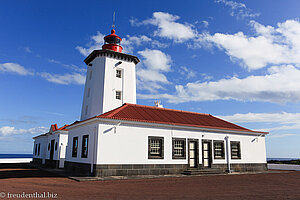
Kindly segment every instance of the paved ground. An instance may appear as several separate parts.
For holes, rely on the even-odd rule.
[[[0,197],[9,193],[20,193],[24,192],[28,194],[36,192],[40,194],[44,192],[52,194],[57,194],[58,199],[215,199],[231,199],[235,200],[241,199],[245,200],[250,199],[262,199],[266,200],[271,199],[300,199],[300,171],[283,171],[272,173],[254,174],[232,175],[201,176],[183,177],[177,177],[153,179],[144,179],[93,181],[78,182],[67,178],[57,176],[54,174],[36,169],[19,168],[19,169],[10,168],[0,169]]]

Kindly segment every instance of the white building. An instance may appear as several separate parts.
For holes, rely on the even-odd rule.
[[[55,137],[55,133],[42,135],[35,138],[35,148],[37,143],[48,144],[48,149],[43,150],[39,156],[34,156],[34,160],[41,158],[46,160],[59,160],[59,166],[64,166],[67,171],[79,175],[109,176],[114,175],[145,175],[172,174],[213,169],[218,169],[222,171],[259,171],[266,170],[266,157],[265,138],[266,132],[253,131],[215,117],[211,115],[163,108],[159,104],[155,106],[148,106],[136,105],[136,84],[135,65],[140,61],[137,57],[122,53],[121,38],[116,35],[113,29],[111,34],[105,37],[106,44],[99,50],[94,51],[84,60],[88,67],[82,107],[81,121],[77,121],[67,127],[68,130],[59,130],[59,134]],[[53,140],[57,141],[61,150],[67,145],[65,154],[61,151],[51,156]],[[67,141],[60,139],[62,134]]]
[[[67,130],[68,125],[64,125],[64,126],[59,128],[58,129],[57,124],[52,124],[48,133],[43,134],[35,137],[33,138],[34,140],[33,159],[34,163],[41,164],[51,167],[62,168],[64,168],[64,164],[68,139],[68,128]]]

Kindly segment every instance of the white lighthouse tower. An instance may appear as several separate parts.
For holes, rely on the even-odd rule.
[[[122,53],[121,38],[115,34],[115,30],[112,28],[111,34],[104,37],[105,43],[102,47],[102,50],[94,50],[84,61],[88,66],[85,85],[81,116],[81,120],[83,120],[102,114],[118,107],[125,103],[129,103],[136,104],[136,77],[135,66],[139,61],[138,57]]]

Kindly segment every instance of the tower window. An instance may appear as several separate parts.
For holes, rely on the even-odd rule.
[[[88,105],[86,105],[85,111],[85,115],[87,115],[88,111]]]
[[[116,76],[117,78],[121,78],[122,76],[122,70],[117,69],[116,72]]]
[[[116,91],[116,99],[122,100],[121,99],[121,91]]]
[[[88,93],[87,95],[89,98],[90,94],[90,88],[88,88]]]
[[[92,71],[91,69],[89,78],[91,81],[92,77]]]

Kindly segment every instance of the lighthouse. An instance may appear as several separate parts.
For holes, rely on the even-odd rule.
[[[81,115],[81,121],[104,113],[121,106],[125,103],[129,103],[136,104],[136,77],[135,66],[139,61],[138,57],[123,53],[122,52],[123,48],[121,44],[122,39],[116,34],[114,29],[112,29],[110,34],[104,37],[105,44],[103,45],[101,50],[94,50],[84,61],[87,66],[87,70]]]

